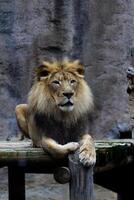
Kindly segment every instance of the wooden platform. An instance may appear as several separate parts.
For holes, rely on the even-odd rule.
[[[130,139],[119,139],[117,140],[97,140],[96,139],[95,144],[97,155],[97,162],[95,168],[96,172],[108,170],[115,167],[122,165],[126,165],[134,160],[134,140]],[[57,160],[52,159],[50,155],[45,152],[40,148],[33,148],[32,145],[31,141],[7,142],[9,141],[0,141],[0,164],[3,165],[8,165],[12,162],[18,162],[28,164],[26,163],[32,164],[36,162],[45,163],[43,162],[50,164],[55,163],[56,166],[61,165],[60,163],[64,162],[67,163],[67,159],[63,160],[59,160],[59,162],[57,162]]]
[[[121,195],[121,200],[134,200],[134,194],[131,198],[133,191],[132,185],[134,185],[134,139],[122,139],[120,140],[105,140],[95,141],[95,145],[97,154],[97,162],[94,168],[94,182],[118,193]],[[0,141],[0,167],[8,166],[9,172],[9,200],[25,200],[25,173],[54,173],[60,167],[68,167],[68,158],[60,160],[55,160],[51,158],[51,156],[46,153],[40,148],[33,148],[31,141],[10,142],[4,141]],[[78,198],[72,197],[71,200],[73,199],[78,200]],[[89,175],[92,176],[92,171]],[[130,180],[133,182],[130,184]],[[16,190],[16,184],[18,189]],[[87,197],[83,199],[88,199]],[[91,198],[88,200],[92,200]],[[82,200],[82,198],[79,199]]]

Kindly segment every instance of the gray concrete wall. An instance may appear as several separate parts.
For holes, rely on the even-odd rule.
[[[134,42],[134,36],[133,32],[134,26],[134,0],[75,0],[34,0],[30,1],[22,0],[1,0],[0,3],[0,138],[5,138],[10,134],[17,132],[14,110],[16,104],[26,102],[28,92],[31,86],[33,68],[38,65],[40,60],[53,57],[59,58],[65,55],[75,58],[80,58],[86,67],[86,78],[91,86],[94,94],[95,104],[95,110],[92,118],[91,129],[94,134],[99,138],[104,137],[109,130],[119,122],[129,122],[128,105],[128,101],[126,91],[127,84],[126,79],[126,70],[129,65],[129,51]]]

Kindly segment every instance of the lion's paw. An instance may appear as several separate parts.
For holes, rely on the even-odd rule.
[[[80,148],[79,159],[82,164],[87,167],[94,165],[96,161],[96,155],[95,148],[93,147],[89,149],[86,148],[81,146]]]
[[[79,147],[79,143],[75,142],[70,142],[65,145],[65,146],[68,150],[70,152],[76,151]]]

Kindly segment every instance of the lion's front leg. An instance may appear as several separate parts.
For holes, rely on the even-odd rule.
[[[66,156],[70,153],[73,152],[78,149],[79,145],[79,143],[75,142],[70,142],[64,145],[59,144],[55,141],[53,139],[44,137],[41,141],[41,147],[46,151],[51,154],[54,158],[62,158]]]
[[[80,142],[79,155],[79,159],[81,163],[85,166],[87,166],[94,165],[96,161],[96,154],[94,142],[91,136],[87,134],[86,134],[81,138]]]
[[[27,118],[28,106],[27,104],[20,104],[16,106],[15,112],[18,126],[19,126],[21,133],[23,136],[30,138],[28,128],[28,122]]]

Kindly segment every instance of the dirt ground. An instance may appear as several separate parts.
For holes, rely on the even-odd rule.
[[[62,185],[55,182],[52,175],[48,175],[38,174],[39,175],[33,174],[26,174],[26,200],[69,200],[69,195],[68,184]],[[0,200],[8,200],[8,183],[7,168],[2,168],[4,169],[0,169]],[[112,192],[97,185],[95,185],[94,188],[94,200],[116,200],[116,194]]]

